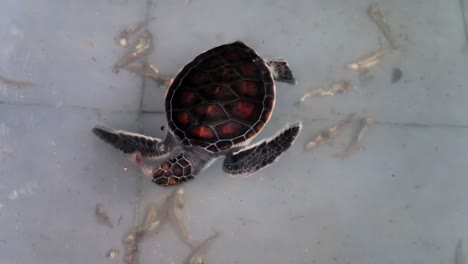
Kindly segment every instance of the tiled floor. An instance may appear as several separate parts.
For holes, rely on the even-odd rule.
[[[200,52],[216,45],[239,39],[247,42],[265,57],[286,57],[299,81],[297,86],[278,83],[276,110],[272,119],[258,138],[270,136],[289,122],[303,120],[304,128],[294,147],[276,164],[247,179],[234,179],[223,176],[220,159],[186,186],[185,221],[194,239],[199,242],[218,230],[221,235],[208,253],[205,263],[453,263],[455,244],[463,238],[468,253],[468,179],[466,170],[468,162],[468,53],[462,51],[464,40],[459,1],[378,1],[400,47],[387,55],[379,65],[365,73],[349,72],[344,65],[385,45],[385,39],[365,13],[370,1],[345,0],[291,1],[263,0],[220,1],[208,0],[152,1],[104,0],[100,1],[52,0],[5,0],[0,9],[0,75],[34,82],[36,86],[21,88],[0,84],[0,264],[21,263],[118,263],[122,260],[105,260],[105,252],[111,248],[122,248],[121,237],[135,224],[135,213],[141,213],[148,203],[162,198],[169,191],[150,183],[124,156],[92,135],[91,128],[98,124],[163,137],[161,126],[166,125],[163,110],[165,88],[126,72],[112,73],[112,66],[125,50],[117,45],[115,38],[121,28],[147,17],[156,47],[147,60],[159,65],[161,72],[171,75]],[[376,122],[370,129],[361,151],[346,159],[334,157],[348,143],[356,127],[350,127],[332,143],[323,145],[312,152],[304,152],[304,146],[310,137],[351,112],[375,118]],[[140,263],[181,263],[189,251],[175,236],[172,230],[166,229],[142,243]],[[353,88],[349,94],[309,99],[299,108],[294,103],[307,91],[342,79],[351,81]],[[96,202],[105,205],[114,224],[112,229],[98,224],[94,216]],[[391,84],[392,68],[400,68],[404,75],[398,83]]]

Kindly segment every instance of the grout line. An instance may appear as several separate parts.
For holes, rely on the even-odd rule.
[[[138,111],[138,115],[137,122],[139,127],[138,129],[140,133],[143,132],[144,127],[143,118],[144,111],[143,110],[143,105],[145,90],[146,82],[146,78],[142,75],[142,84],[140,90],[140,99]],[[141,171],[140,171],[137,183],[137,191],[136,204],[134,218],[134,225],[136,228],[139,224],[139,218],[138,220],[140,209],[141,204],[142,186],[142,181],[143,175]],[[150,13],[151,7],[153,3],[151,0],[147,0],[145,4],[146,6],[145,19],[145,23],[144,30],[148,30],[148,26],[150,17]],[[147,62],[148,58],[148,54],[144,56],[143,61]],[[151,39],[154,41],[154,38]],[[154,45],[154,43],[151,44]]]
[[[104,111],[112,113],[114,112],[117,113],[133,113],[140,114],[138,113],[147,114],[165,114],[165,111],[151,110],[143,110],[141,105],[140,107],[139,105],[139,109],[135,110],[113,109],[108,109],[93,107],[74,105],[55,105],[44,103],[32,103],[28,102],[8,101],[0,101],[0,105],[11,105],[26,106],[30,106],[48,108],[55,108],[59,109],[64,108],[84,110],[93,111]],[[140,104],[142,104],[142,101],[140,101]]]

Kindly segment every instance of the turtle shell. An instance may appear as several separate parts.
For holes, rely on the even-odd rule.
[[[275,98],[275,87],[272,75],[264,60],[252,49],[242,42],[236,42],[219,46],[202,53],[184,67],[180,71],[171,84],[166,94],[165,107],[169,126],[178,140],[185,146],[198,146],[213,152],[219,152],[240,144],[253,137],[260,132],[269,119],[274,106]]]

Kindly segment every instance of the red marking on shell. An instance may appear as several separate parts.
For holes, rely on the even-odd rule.
[[[198,90],[201,96],[209,100],[217,100],[221,101],[232,100],[237,98],[235,94],[227,87],[218,85],[212,85],[205,87]]]
[[[193,133],[196,137],[204,139],[208,139],[213,138],[214,134],[214,132],[208,127],[199,125],[194,127],[191,129],[192,135]]]
[[[261,122],[259,123],[255,126],[255,130],[258,132],[262,130],[264,126],[264,123]]]
[[[205,105],[201,105],[196,108],[195,107],[195,112],[200,115],[211,115],[209,114],[213,112],[213,109],[218,108],[219,108],[218,106],[209,104],[203,104]]]
[[[193,103],[194,103],[197,98],[196,92],[189,90],[185,90],[187,91],[184,91],[180,94],[178,102],[181,104],[186,105],[186,104],[189,105]]]
[[[250,138],[256,135],[257,134],[253,131],[251,131],[247,134],[247,138]]]
[[[179,122],[183,125],[187,125],[190,121],[190,117],[188,113],[186,112],[181,112],[177,114],[177,118],[178,122]]]
[[[270,119],[271,115],[272,112],[270,111],[265,111],[263,115],[263,119],[265,122]]]
[[[238,66],[237,67],[242,76],[249,78],[257,78],[259,74],[259,70],[257,66],[254,62],[247,62],[249,63],[245,63]]]
[[[161,168],[167,171],[168,170],[170,169],[171,165],[170,163],[166,162],[165,162],[161,164]]]
[[[255,109],[255,105],[253,103],[241,101],[235,102],[232,108],[232,114],[238,117],[243,118],[250,118],[253,113]]]
[[[169,179],[163,177],[155,180],[154,178],[153,180],[156,184],[161,185],[165,185],[167,184],[167,180]]]
[[[202,122],[206,119],[207,121],[219,120],[227,117],[225,113],[220,106],[212,104],[204,104],[195,108],[194,110],[198,119]]]
[[[241,128],[242,130],[242,125],[238,124],[240,123],[230,121],[222,125],[221,126],[220,130],[223,135],[229,135],[237,133]]]
[[[178,180],[176,178],[172,177],[171,177],[168,182],[168,185],[174,185],[178,184]]]
[[[258,89],[257,83],[248,81],[243,81],[240,85],[240,91],[241,95],[249,97],[254,97],[257,95]]]

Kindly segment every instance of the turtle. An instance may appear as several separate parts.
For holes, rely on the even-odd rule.
[[[302,127],[301,121],[288,124],[275,135],[258,143],[249,145],[253,138],[262,130],[269,120],[275,105],[275,81],[297,84],[287,61],[281,58],[263,59],[251,48],[241,40],[215,47],[203,52],[182,68],[172,81],[165,95],[165,110],[168,126],[166,135],[163,140],[145,135],[99,126],[94,127],[92,131],[98,137],[123,152],[132,155],[132,160],[140,166],[146,175],[152,177],[153,182],[161,186],[173,186],[191,180],[218,158],[224,156],[223,171],[230,176],[247,177],[277,161],[281,155],[292,146]],[[155,167],[145,164],[144,159],[158,159],[167,157],[160,165]],[[168,158],[177,149],[181,150]]]

